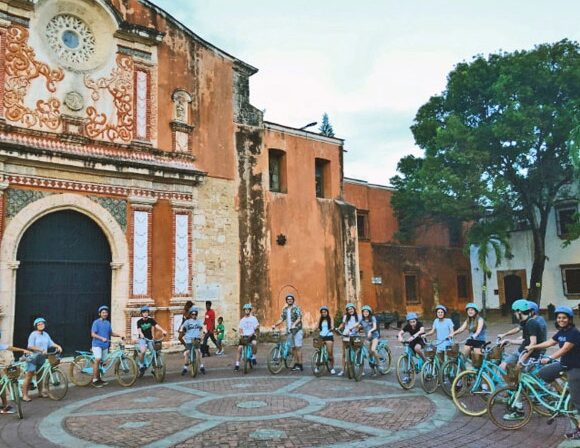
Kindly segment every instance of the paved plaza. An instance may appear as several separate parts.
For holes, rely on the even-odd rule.
[[[394,371],[383,377],[372,378],[368,375],[359,383],[338,377],[325,376],[316,379],[307,367],[303,373],[284,371],[278,376],[270,376],[261,357],[257,369],[247,375],[232,372],[233,356],[231,347],[229,356],[207,358],[208,374],[195,379],[179,376],[179,357],[170,355],[170,372],[165,383],[156,385],[149,374],[131,388],[121,388],[113,381],[104,389],[71,387],[67,396],[61,403],[39,398],[25,404],[25,420],[19,421],[13,416],[1,416],[0,421],[0,445],[4,447],[212,447],[380,447],[399,448],[419,446],[436,447],[570,447],[578,445],[560,443],[569,423],[562,419],[549,426],[543,418],[535,417],[523,431],[508,432],[498,429],[486,417],[470,418],[457,413],[452,402],[440,392],[427,396],[418,384],[412,391],[403,391],[396,381]],[[399,349],[393,341],[392,345],[397,355]],[[395,332],[388,332],[391,341]],[[312,349],[306,349],[306,359]]]

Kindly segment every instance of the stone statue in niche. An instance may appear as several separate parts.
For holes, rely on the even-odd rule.
[[[183,90],[176,90],[173,94],[172,98],[174,105],[174,115],[173,120],[177,122],[188,124],[189,122],[189,106],[192,101],[192,96],[187,92]]]

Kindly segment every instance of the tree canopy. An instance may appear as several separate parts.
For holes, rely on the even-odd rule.
[[[568,143],[580,116],[580,48],[578,43],[565,40],[552,44],[543,44],[529,50],[474,57],[472,61],[459,63],[448,76],[446,90],[432,97],[417,113],[412,129],[417,145],[424,150],[424,157],[407,156],[398,163],[399,174],[390,180],[397,190],[393,198],[393,205],[399,219],[402,238],[411,238],[417,225],[428,220],[440,221],[451,218],[473,223],[467,241],[473,243],[479,226],[493,221],[498,234],[525,225],[532,231],[534,242],[534,260],[530,283],[530,299],[539,300],[545,259],[545,241],[548,218],[556,201],[572,193],[569,188],[573,180],[573,166]]]

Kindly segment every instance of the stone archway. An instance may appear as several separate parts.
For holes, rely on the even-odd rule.
[[[113,216],[97,203],[83,196],[69,193],[48,196],[30,204],[20,211],[10,222],[4,232],[0,249],[0,302],[4,316],[0,328],[7,336],[3,342],[12,343],[15,314],[16,281],[19,264],[17,257],[18,246],[22,237],[28,228],[37,220],[53,212],[65,210],[72,210],[83,214],[94,220],[104,233],[110,245],[112,262],[111,295],[112,320],[113,327],[121,331],[125,328],[125,309],[127,305],[129,290],[129,251],[125,234]]]

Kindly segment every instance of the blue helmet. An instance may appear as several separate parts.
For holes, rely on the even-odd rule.
[[[150,312],[150,307],[146,305],[145,305],[141,307],[140,312],[142,313],[146,312]]]
[[[532,301],[528,301],[530,309],[536,314],[538,315],[540,310],[539,311],[539,306],[536,302]]]
[[[46,325],[46,320],[44,318],[40,317],[38,318],[36,318],[33,323],[33,327],[36,327],[40,323],[45,323]]]
[[[368,305],[366,305],[361,308],[361,311],[369,311],[369,313],[372,313],[373,312],[371,307]]]
[[[351,308],[356,309],[355,305],[352,303],[347,303],[345,307],[345,309]]]
[[[327,311],[328,313],[329,309],[327,306],[323,306],[321,307],[320,308],[320,312],[325,311]]]
[[[573,318],[574,316],[574,314],[573,309],[567,306],[559,306],[555,308],[555,313],[556,317],[558,314],[566,314],[569,318]]]
[[[250,303],[246,303],[245,305],[244,303],[243,310],[249,309],[250,310],[252,310],[252,305]]]
[[[109,307],[105,305],[98,307],[98,314],[100,315],[101,312],[105,310],[108,311],[109,311]]]
[[[418,320],[418,316],[417,313],[413,312],[409,312],[408,314],[407,312],[406,319],[407,321],[412,320]]]
[[[198,308],[194,306],[189,309],[189,314],[195,313],[198,314],[199,312]]]
[[[519,299],[515,301],[514,301],[512,305],[512,311],[517,312],[526,312],[530,310],[530,302],[524,299]]]
[[[466,311],[471,308],[472,309],[473,309],[478,313],[479,313],[479,309],[477,305],[474,303],[468,303],[467,305],[466,303],[465,309]]]
[[[443,305],[438,305],[435,309],[435,311],[439,310],[443,310],[446,315],[448,311],[447,308]]]

